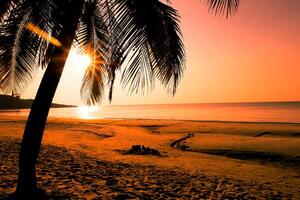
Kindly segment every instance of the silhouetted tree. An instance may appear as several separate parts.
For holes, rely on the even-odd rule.
[[[0,88],[4,93],[18,92],[29,83],[34,71],[40,67],[45,70],[27,121],[23,136],[19,158],[19,172],[16,196],[20,199],[35,199],[39,198],[36,180],[35,166],[38,155],[49,110],[67,58],[72,45],[76,46],[84,53],[91,55],[92,61],[85,74],[82,82],[81,95],[88,105],[99,103],[107,86],[109,90],[109,99],[111,100],[116,71],[123,69],[121,83],[132,92],[137,92],[141,89],[152,89],[154,80],[158,79],[173,95],[184,70],[185,55],[178,22],[179,16],[177,11],[168,5],[170,1],[163,2],[158,0],[0,0]],[[239,2],[238,0],[202,0],[212,12],[228,16],[236,12]]]

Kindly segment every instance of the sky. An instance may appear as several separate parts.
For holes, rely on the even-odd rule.
[[[238,13],[233,17],[227,19],[216,17],[209,13],[199,0],[173,0],[171,5],[179,11],[181,18],[181,25],[187,57],[186,70],[174,97],[168,94],[166,90],[158,83],[153,91],[147,95],[137,94],[129,95],[127,91],[122,90],[117,81],[115,85],[112,104],[161,104],[186,103],[233,102],[268,101],[296,101],[300,99],[300,0],[242,0]],[[65,68],[53,102],[77,105],[83,105],[79,93],[83,70],[79,65],[69,60]],[[21,98],[34,98],[34,97],[43,72],[38,72],[30,86],[23,91]],[[108,104],[108,100],[104,99],[101,104]]]

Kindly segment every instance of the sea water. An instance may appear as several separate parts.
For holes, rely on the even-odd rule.
[[[227,121],[250,122],[275,122],[300,123],[300,102],[253,102],[249,103],[210,103],[188,104],[166,104],[144,105],[108,105],[96,107],[92,107],[82,106],[70,108],[51,108],[49,115],[51,117],[75,118],[88,119],[98,119],[121,118],[150,119],[167,119],[190,120],[213,121]],[[29,109],[21,109],[19,110],[4,110],[0,111],[0,116],[27,116],[29,112]]]

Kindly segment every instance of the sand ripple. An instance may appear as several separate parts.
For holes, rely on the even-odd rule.
[[[132,164],[105,162],[76,151],[69,151],[64,148],[47,145],[42,146],[41,153],[37,167],[38,175],[38,180],[40,187],[44,188],[49,196],[49,199],[202,199],[255,199],[259,198],[268,199],[280,199],[285,198],[290,199],[295,198],[292,195],[273,190],[271,183],[242,182],[244,181],[230,179],[225,177],[207,176],[203,174],[188,172],[177,169],[167,169],[154,166],[148,166]],[[13,192],[16,186],[17,172],[17,160],[18,150],[20,142],[9,138],[0,138],[0,198],[5,196]]]

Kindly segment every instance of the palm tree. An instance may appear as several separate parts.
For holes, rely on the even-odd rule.
[[[67,58],[72,45],[77,46],[81,51],[90,55],[93,59],[84,76],[81,89],[81,95],[87,104],[95,104],[101,101],[106,87],[109,91],[109,99],[111,100],[116,71],[123,69],[121,84],[132,92],[137,92],[145,88],[152,89],[154,80],[158,79],[173,95],[184,70],[185,55],[178,22],[179,16],[178,12],[169,5],[170,1],[162,2],[158,0],[0,0],[0,88],[4,93],[18,92],[28,84],[35,70],[42,67],[45,71],[34,101],[24,131],[19,158],[19,173],[16,194],[18,198],[32,199],[38,198],[35,167],[49,110],[64,67]],[[223,14],[227,16],[236,12],[240,0],[202,0],[214,14]]]

